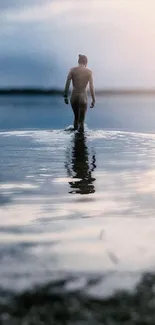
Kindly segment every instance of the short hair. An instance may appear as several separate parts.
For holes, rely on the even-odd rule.
[[[79,56],[78,63],[81,64],[87,65],[88,61],[88,58],[84,55],[79,54]]]

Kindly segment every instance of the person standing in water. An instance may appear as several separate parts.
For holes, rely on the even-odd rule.
[[[87,87],[89,83],[89,87],[92,99],[91,107],[92,109],[95,105],[95,96],[92,71],[89,69],[87,67],[88,60],[86,56],[80,54],[79,57],[78,62],[78,66],[71,69],[68,75],[65,87],[64,94],[64,100],[66,104],[69,104],[68,96],[70,84],[70,83],[72,79],[73,88],[70,100],[73,112],[74,112],[74,130],[78,130],[83,131],[84,129],[84,124],[85,116],[87,108]]]

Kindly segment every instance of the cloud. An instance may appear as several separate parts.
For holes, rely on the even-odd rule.
[[[0,11],[8,10],[12,9],[10,10],[16,10],[21,8],[32,7],[34,5],[39,5],[50,2],[50,0],[1,0],[0,3]]]
[[[1,86],[11,85],[18,86],[19,84],[19,79],[20,81],[20,86],[28,85],[37,86],[37,79],[42,86],[43,86],[45,82],[47,83],[48,76],[47,73],[47,66],[44,61],[38,62],[41,60],[30,57],[26,55],[18,55],[12,56],[6,55],[5,57],[1,57],[1,74],[0,81]]]
[[[155,27],[154,16],[155,3],[151,0],[149,7],[145,1],[121,0],[71,0],[36,0],[32,1],[16,0],[9,1],[5,0],[0,2],[0,35],[1,43],[0,62],[5,68],[1,74],[0,87],[3,83],[3,79],[7,85],[7,75],[8,77],[8,84],[14,85],[14,80],[20,85],[21,80],[27,84],[43,83],[52,85],[57,83],[58,86],[63,87],[68,69],[72,66],[76,64],[78,54],[83,53],[87,54],[89,58],[89,63],[94,72],[96,86],[99,88],[106,87],[118,87],[151,86],[155,85],[155,67],[154,58],[155,54],[154,37],[154,29]],[[22,62],[17,74],[15,69],[11,68],[12,77],[7,66],[7,59],[9,65],[14,66],[18,65],[16,61]],[[55,68],[51,77],[48,77],[48,72],[51,66]]]
[[[49,58],[44,57],[41,55],[36,56],[32,54],[26,53],[21,55],[21,53],[13,55],[8,54],[5,56],[0,56],[1,69],[0,80],[0,87],[51,87],[55,88],[60,84],[62,77],[63,67],[60,62],[59,63],[54,55]]]
[[[15,23],[21,22],[19,23],[28,22],[36,22],[47,21],[54,18],[58,19],[67,13],[73,12],[72,13],[76,10],[74,9],[82,11],[81,3],[78,3],[77,0],[63,0],[51,1],[47,0],[49,1],[35,1],[32,3],[26,3],[26,7],[23,1],[23,7],[20,2],[20,6],[19,7],[16,3],[16,7],[10,7],[14,9],[15,10],[7,10],[1,13],[1,18],[6,22],[17,22]],[[65,19],[60,22],[62,23]]]

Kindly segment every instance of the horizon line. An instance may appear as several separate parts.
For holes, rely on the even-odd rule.
[[[21,94],[26,95],[62,95],[63,97],[64,90],[59,88],[53,88],[35,87],[3,87],[5,88],[0,88],[0,95],[16,95]],[[96,95],[122,95],[135,95],[155,95],[155,87],[153,88],[136,87],[134,88],[110,88],[96,89],[95,91]]]

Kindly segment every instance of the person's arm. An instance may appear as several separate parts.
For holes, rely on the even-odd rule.
[[[95,104],[95,94],[93,80],[93,76],[91,71],[89,82],[89,86],[90,92],[92,99],[91,108],[93,108]]]
[[[70,70],[69,74],[68,74],[65,86],[64,95],[64,100],[67,105],[68,103],[68,96],[70,84],[72,77],[72,70]]]

